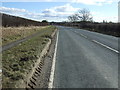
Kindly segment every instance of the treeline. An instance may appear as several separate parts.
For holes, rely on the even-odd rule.
[[[20,17],[9,15],[1,13],[0,12],[0,16],[2,16],[2,25],[3,27],[7,27],[16,26],[14,27],[23,26],[43,26],[48,25],[48,22],[40,22],[28,19],[27,19]]]
[[[61,22],[57,23],[53,23],[57,25],[67,26],[78,27],[76,28],[87,29],[88,30],[97,32],[106,34],[115,36],[120,37],[120,23],[105,23],[91,22]]]
[[[69,22],[56,23],[56,24],[61,25],[70,26],[77,27],[83,29],[87,29],[88,30],[97,32],[111,35],[120,37],[120,32],[119,34],[120,30],[119,27],[120,29],[120,23],[115,23],[109,22],[109,23],[103,20],[103,22],[102,23],[94,22],[93,19],[91,12],[87,9],[82,9],[80,10],[79,10],[75,13],[73,15],[69,16],[68,17]]]

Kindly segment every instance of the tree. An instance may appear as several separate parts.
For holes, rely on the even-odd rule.
[[[42,25],[48,25],[49,24],[47,20],[42,20]]]
[[[43,23],[48,23],[48,21],[46,20],[42,20]]]
[[[103,23],[107,23],[107,21],[103,20]]]
[[[88,22],[86,21],[92,22],[93,20],[93,18],[89,10],[85,9],[81,9],[83,10],[79,10],[77,14],[76,15],[76,16],[80,22],[81,21]]]
[[[72,22],[77,22],[78,20],[78,16],[77,18],[75,13],[74,15],[70,16],[68,16],[68,20]]]
[[[92,22],[93,20],[93,18],[89,10],[85,9],[81,9],[83,10],[78,10],[78,12],[73,15],[68,17],[68,20],[72,22],[82,21],[83,22]]]

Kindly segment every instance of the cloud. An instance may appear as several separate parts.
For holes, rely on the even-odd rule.
[[[53,9],[59,12],[71,12],[76,11],[80,8],[75,8],[69,4],[66,4],[62,6],[54,7]]]
[[[46,16],[51,17],[55,16],[53,17],[63,17],[71,15],[75,12],[81,8],[75,8],[69,4],[66,4],[62,6],[58,6],[47,9],[43,10],[42,13]]]
[[[51,19],[49,18],[56,19],[60,19],[58,20],[63,19],[64,19],[70,15],[71,15],[79,9],[81,8],[75,8],[72,6],[70,5],[72,4],[64,4],[66,5],[57,6],[45,9],[40,12],[42,13],[35,13],[28,11],[24,9],[12,8],[4,7],[0,7],[0,12],[1,12],[12,15],[19,16],[32,19],[38,20],[39,18],[39,20],[42,19]]]
[[[40,13],[35,13],[28,11],[24,9],[12,8],[4,7],[0,7],[0,12],[16,16],[18,16],[26,18],[35,20],[40,21],[44,19],[53,20],[51,19],[55,20],[59,19],[59,21],[64,19],[69,15],[74,14],[72,13],[75,9],[75,11],[79,8],[74,8],[69,4],[65,4],[67,5],[60,6],[52,7],[48,9],[42,10],[42,12]],[[70,11],[69,9],[70,7]]]
[[[0,12],[11,13],[23,13],[28,12],[24,9],[21,9],[13,8],[1,7],[0,8]]]
[[[26,18],[35,20],[40,21],[44,19],[48,20],[49,21],[63,21],[67,20],[67,17],[73,14],[81,8],[76,8],[72,6],[72,5],[68,3],[68,4],[63,5],[59,6],[51,7],[52,8],[47,8],[43,10],[39,13],[36,13],[28,11],[24,9],[12,8],[4,7],[0,7],[0,12],[1,12],[12,15],[19,16]],[[107,16],[103,13],[98,11],[97,12],[95,11],[91,11],[91,12],[93,16],[94,21],[102,22],[104,20],[116,22],[118,21],[118,18],[114,16]]]
[[[5,13],[11,15],[18,16],[30,19],[37,20],[38,22],[38,18],[39,20],[41,16],[42,18],[42,13],[35,13],[28,11],[24,9],[12,8],[4,7],[0,7],[0,11],[1,13]]]

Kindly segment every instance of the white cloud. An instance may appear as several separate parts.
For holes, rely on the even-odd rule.
[[[53,7],[42,10],[40,13],[36,13],[28,11],[24,9],[12,8],[4,7],[0,7],[0,12],[1,12],[12,15],[19,16],[35,20],[40,21],[44,19],[48,20],[49,21],[63,21],[67,20],[67,18],[68,16],[73,14],[78,10],[81,8],[76,8],[74,7],[70,4],[65,4],[65,5]],[[114,16],[107,16],[103,13],[101,12],[91,11],[91,12],[93,16],[94,21],[102,22],[104,20],[116,22],[118,21],[118,18]]]
[[[11,13],[21,13],[28,12],[24,9],[21,9],[13,8],[1,7],[0,8],[0,12]]]
[[[79,9],[81,8],[75,8],[69,4],[64,4],[66,5],[52,7],[48,9],[42,10],[41,13],[35,13],[28,11],[24,9],[12,8],[4,7],[0,7],[0,12],[1,12],[12,15],[19,16],[32,19],[39,20],[37,19],[41,20],[41,18],[44,19],[50,19],[50,18],[54,19],[58,20],[57,19],[61,20],[64,19],[70,15],[71,15]]]
[[[69,4],[67,4],[60,6],[52,7],[48,9],[43,10],[42,13],[44,18],[48,19],[52,18],[51,20],[52,22],[52,19],[56,21],[63,21],[67,20],[67,17],[73,14],[78,10],[81,8],[75,8]]]
[[[69,4],[66,4],[66,5],[55,7],[53,9],[59,12],[71,12],[76,11],[80,8],[75,8]]]
[[[52,7],[48,9],[43,10],[41,13],[35,13],[28,11],[24,9],[12,8],[4,7],[0,7],[0,12],[16,16],[20,16],[26,18],[32,19],[35,20],[40,21],[44,19],[47,19],[53,21],[51,20],[55,20],[59,19],[59,22],[61,20],[65,20],[65,18],[69,15],[73,14],[75,10],[76,11],[80,8],[75,8],[70,5],[71,4],[65,4],[67,5],[60,6]]]
[[[36,20],[40,18],[41,16],[42,18],[42,13],[35,13],[28,11],[24,9],[12,8],[4,7],[0,7],[0,12],[12,15],[17,16],[18,16],[31,19]]]
[[[52,16],[59,17],[63,17],[71,15],[75,12],[81,8],[75,8],[69,4],[64,4],[66,5],[54,7],[47,9],[46,9],[41,12],[45,15],[51,17],[49,16],[54,17]]]

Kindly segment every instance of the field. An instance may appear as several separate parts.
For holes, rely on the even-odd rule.
[[[21,39],[34,33],[38,32],[43,29],[49,27],[47,26],[32,26],[28,27],[5,27],[7,28],[3,27],[2,30],[2,45],[5,45],[11,42]]]
[[[26,36],[36,32],[41,32],[41,34],[40,34],[36,36],[31,39],[27,40],[28,41],[23,42],[15,47],[12,48],[8,50],[3,52],[2,55],[2,62],[3,68],[2,66],[3,72],[3,77],[2,75],[3,80],[2,84],[3,88],[15,88],[20,86],[20,84],[18,84],[22,81],[25,81],[27,77],[27,75],[29,75],[30,70],[31,72],[32,67],[34,67],[34,63],[36,62],[39,57],[42,50],[48,41],[48,39],[52,38],[51,37],[52,32],[53,33],[56,28],[57,27],[52,26],[48,26],[46,27],[42,27],[42,29],[38,27],[33,28],[33,27],[29,29],[29,28],[22,30],[24,29],[19,29],[18,28],[19,32],[14,32],[14,34],[10,32],[16,31],[16,29],[12,30],[14,29],[7,29],[10,30],[9,33],[4,34],[3,38],[8,40],[9,38],[7,37],[12,37],[14,35],[16,36],[12,39],[10,40],[12,41],[16,40],[16,39],[25,37]],[[4,44],[9,43],[4,41]],[[6,30],[5,28],[4,33]],[[8,34],[11,33],[12,35]],[[45,33],[42,33],[43,31]],[[30,30],[29,32],[27,31]],[[16,37],[17,37],[19,38],[15,38]],[[26,33],[23,33],[24,32]]]

